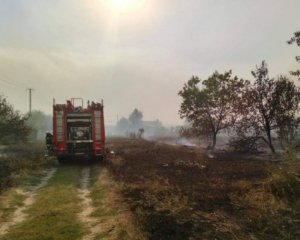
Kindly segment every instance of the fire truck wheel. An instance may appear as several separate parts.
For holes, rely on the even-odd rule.
[[[57,158],[59,163],[62,163],[60,164],[66,163],[66,158],[62,156],[58,156]]]
[[[104,162],[106,160],[106,156],[98,156],[97,159],[97,161]]]

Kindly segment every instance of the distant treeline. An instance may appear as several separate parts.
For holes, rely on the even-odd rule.
[[[109,133],[113,135],[125,136],[135,138],[135,137],[139,138],[144,137],[148,138],[153,137],[177,136],[178,136],[180,127],[172,127],[168,128],[163,126],[162,122],[158,120],[150,121],[143,121],[143,112],[135,108],[132,113],[130,114],[128,118],[123,117],[118,121],[116,125]]]

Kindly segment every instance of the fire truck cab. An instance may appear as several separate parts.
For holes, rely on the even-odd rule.
[[[106,157],[105,138],[104,113],[103,108],[104,110],[103,101],[100,103],[90,102],[88,101],[86,109],[83,107],[83,98],[73,98],[65,104],[56,104],[54,99],[53,102],[53,131],[51,151],[53,156],[57,156],[58,161],[62,162],[66,162],[71,159],[79,156],[87,158],[93,158],[102,159]],[[80,102],[79,106],[75,106],[75,100],[76,103]]]

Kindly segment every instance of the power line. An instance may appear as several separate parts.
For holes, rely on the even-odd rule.
[[[17,81],[14,79],[13,79],[2,73],[1,72],[0,79],[1,82],[14,87],[20,88],[20,85],[24,87],[25,85],[26,84],[22,81]]]
[[[7,81],[8,79],[10,83],[14,84],[14,85],[19,87],[21,84],[23,87],[27,85],[26,81],[25,83],[23,79],[19,79],[11,78],[12,77],[8,76],[7,75],[2,73],[2,77],[4,76]]]
[[[18,86],[12,82],[10,81],[9,81],[1,76],[0,77],[0,83],[2,86],[2,88],[7,88],[5,89],[10,88],[15,90],[13,91],[20,90],[21,90],[20,86]]]
[[[5,85],[14,86],[15,88],[16,85],[9,81],[8,81],[5,79],[1,77],[0,76],[0,80],[1,82],[7,84]]]

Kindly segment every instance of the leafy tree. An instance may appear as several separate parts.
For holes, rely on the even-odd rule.
[[[274,154],[275,150],[272,140],[272,131],[277,130],[281,131],[281,134],[285,134],[287,128],[291,127],[295,120],[295,114],[298,109],[299,97],[299,91],[291,81],[284,77],[280,77],[276,80],[269,78],[267,65],[264,60],[261,65],[254,70],[252,74],[255,79],[254,85],[249,85],[242,94],[243,101],[241,101],[239,107],[241,115],[241,119],[236,126],[236,129],[240,139],[245,139],[249,138],[259,140],[257,139],[262,139],[269,147]]]
[[[296,43],[298,47],[299,45],[300,47],[300,31],[296,31],[298,32],[295,32],[293,37],[289,40],[287,42],[288,44],[292,44]],[[295,76],[297,76],[300,81],[300,70],[295,70],[297,71],[291,71],[290,73]],[[296,56],[295,58],[297,62],[300,62],[300,56]]]
[[[179,113],[181,118],[185,118],[190,124],[191,128],[188,132],[193,134],[195,136],[210,136],[212,139],[212,149],[214,149],[217,141],[217,135],[220,131],[233,126],[237,118],[237,110],[236,106],[240,99],[241,91],[249,82],[232,76],[232,72],[231,70],[223,74],[215,72],[205,80],[201,81],[198,77],[193,76],[183,87],[179,94],[183,99]],[[199,88],[200,82],[202,86]]]
[[[142,126],[142,123],[143,113],[136,108],[135,108],[132,113],[131,113],[129,117],[129,121],[132,125],[134,132],[137,131],[135,130]]]
[[[261,139],[267,143],[270,148],[272,152],[276,152],[272,142],[271,131],[276,128],[276,106],[274,96],[275,89],[276,85],[274,79],[270,79],[268,75],[268,69],[264,60],[261,66],[256,68],[256,70],[251,72],[255,80],[254,85],[246,89],[243,95],[243,100],[240,108],[242,115],[242,119],[239,123],[237,128],[238,130],[238,135],[245,139],[248,133],[253,136],[257,139]]]
[[[277,108],[276,111],[276,121],[278,130],[277,131],[279,138],[280,138],[282,147],[284,143],[290,144],[295,138],[297,129],[299,124],[299,118],[295,115],[298,111],[299,102],[300,100],[299,89],[295,86],[294,82],[283,76],[281,76],[277,79],[274,94],[275,100]]]
[[[23,141],[26,141],[28,136],[30,132],[30,128],[26,125],[26,117],[21,115],[19,112],[14,110],[12,106],[8,103],[6,99],[1,96],[0,97],[0,143],[5,144]]]

